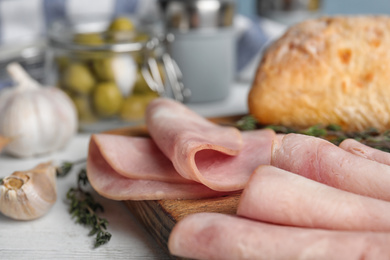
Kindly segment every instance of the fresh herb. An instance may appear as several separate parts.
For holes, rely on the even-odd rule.
[[[88,178],[85,169],[81,169],[77,176],[77,187],[70,188],[66,195],[68,201],[70,206],[69,211],[72,217],[75,221],[77,223],[90,227],[89,236],[95,236],[95,241],[94,246],[95,248],[105,244],[110,240],[112,235],[107,231],[108,221],[105,219],[98,216],[98,211],[103,212],[104,210],[103,206],[95,200],[91,193],[86,189],[89,184]],[[66,176],[72,170],[74,165],[85,162],[85,158],[79,161],[71,162],[67,161],[63,163],[57,169],[57,176],[62,177]]]
[[[257,121],[254,117],[250,115],[246,115],[236,122],[236,127],[241,130],[253,130],[257,128]]]
[[[302,131],[302,133],[308,135],[318,137],[322,137],[326,136],[328,131],[324,128],[323,129],[320,125],[317,125],[310,127]]]
[[[58,177],[63,177],[67,175],[73,168],[74,165],[80,164],[85,162],[86,160],[84,159],[83,159],[76,161],[72,162],[68,161],[63,162],[58,168],[57,166],[56,172]]]
[[[259,124],[253,116],[247,115],[238,120],[235,125],[241,130],[251,130],[263,128],[268,128],[273,130],[277,133],[287,134],[290,133],[295,133],[308,135],[322,138],[327,140],[333,143],[333,144],[338,145],[344,140],[349,138],[354,139],[366,145],[383,151],[390,152],[390,130],[382,133],[374,128],[369,128],[364,131],[358,132],[349,132],[343,131],[341,126],[335,124],[325,125],[317,125],[304,129],[296,129],[289,127],[278,125],[263,125]]]
[[[326,128],[328,129],[326,130],[335,131],[341,131],[342,129],[343,128],[339,125],[333,124],[329,124]]]
[[[297,131],[291,128],[279,125],[268,125],[263,127],[266,128],[271,129],[278,133],[282,133],[286,134],[291,133],[296,133]]]
[[[107,230],[108,221],[105,219],[98,216],[97,212],[101,211],[101,212],[105,211],[101,204],[96,201],[95,200],[90,192],[86,191],[84,187],[88,185],[89,183],[85,169],[82,169],[78,175],[78,180],[76,188],[71,188],[67,193],[67,199],[70,203],[70,207],[69,211],[73,219],[75,219],[76,223],[82,224],[91,228],[91,230],[88,235],[91,236],[95,236],[95,248],[107,243],[111,239],[111,234],[105,230]]]

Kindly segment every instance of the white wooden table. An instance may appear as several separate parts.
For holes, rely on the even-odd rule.
[[[66,201],[66,194],[70,187],[76,187],[78,169],[86,165],[81,165],[76,168],[66,177],[57,179],[58,200],[52,208],[44,217],[31,221],[16,221],[0,215],[0,259],[138,259],[169,259],[169,255],[165,254],[162,250],[134,217],[122,202],[114,201],[103,198],[95,193],[95,198],[103,205],[105,212],[101,215],[109,221],[108,231],[112,234],[111,242],[98,248],[93,249],[94,237],[88,237],[89,229],[85,227],[75,223],[68,212],[68,205]],[[26,170],[34,167],[41,162],[52,161],[59,164],[64,161],[74,161],[82,158],[86,158],[90,134],[80,134],[73,138],[64,150],[44,157],[25,159],[18,159],[0,153],[0,177],[5,177],[17,170]],[[248,91],[248,84],[235,84],[229,98],[223,101],[207,104],[188,104],[189,107],[204,116],[221,116],[235,114],[242,114],[247,112],[246,100]]]

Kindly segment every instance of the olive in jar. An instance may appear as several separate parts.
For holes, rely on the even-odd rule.
[[[81,63],[73,63],[68,66],[67,67],[64,72],[62,81],[66,88],[76,93],[83,94],[89,94],[92,90],[95,84],[95,79],[91,72],[90,71],[87,66],[86,66]]]
[[[99,116],[106,117],[112,116],[118,114],[122,105],[123,99],[122,95],[117,85],[113,82],[101,82],[96,86],[92,97],[94,110]]]

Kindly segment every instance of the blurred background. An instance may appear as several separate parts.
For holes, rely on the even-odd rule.
[[[98,131],[107,130],[96,124],[111,128],[122,126],[115,123],[136,124],[141,122],[146,105],[153,97],[166,96],[191,104],[201,104],[196,108],[203,111],[233,109],[245,111],[245,96],[250,86],[263,51],[267,45],[284,33],[289,26],[306,19],[327,15],[390,14],[390,1],[380,0],[182,0],[0,0],[0,89],[14,85],[5,68],[12,62],[19,62],[33,78],[46,85],[59,87],[71,97],[77,108],[81,126],[88,131]],[[238,102],[243,103],[239,109],[231,105]],[[99,21],[93,21],[88,19],[97,17]],[[118,21],[122,16],[129,20]]]

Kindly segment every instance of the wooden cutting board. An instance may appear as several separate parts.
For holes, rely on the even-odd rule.
[[[170,232],[176,223],[184,217],[190,214],[202,212],[215,212],[229,214],[235,214],[240,196],[240,192],[232,195],[215,198],[194,200],[163,200],[141,201],[123,201],[132,213],[163,249],[169,254],[167,244]],[[149,136],[145,126],[140,126],[138,127],[134,127],[118,129],[109,131],[108,133],[113,134],[132,136]],[[221,125],[231,125],[242,117],[242,115],[236,116],[216,118],[209,119],[212,121]],[[178,259],[173,256],[171,257],[174,259]]]

